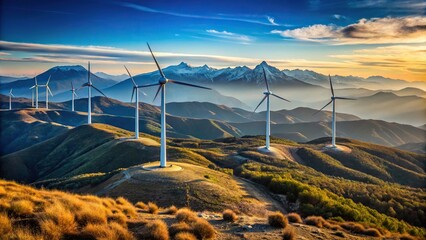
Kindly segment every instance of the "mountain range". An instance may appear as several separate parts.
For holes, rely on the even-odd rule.
[[[274,99],[271,106],[273,110],[297,108],[298,107],[320,108],[329,100],[330,92],[326,76],[311,71],[291,70],[282,71],[263,62],[254,68],[242,67],[215,69],[207,66],[193,67],[185,63],[164,68],[165,74],[172,79],[196,83],[212,87],[212,91],[196,89],[172,84],[168,85],[167,102],[186,102],[193,101],[206,102],[249,110],[254,109],[262,97],[262,92],[265,87],[263,79],[263,69],[264,69],[273,92],[290,100],[290,103]],[[426,92],[418,88],[408,87],[411,83],[382,78],[377,79],[372,77],[366,79],[349,76],[350,80],[335,80],[336,95],[357,98],[357,102],[338,101],[338,111],[369,119],[379,119],[417,126],[423,125],[426,121],[426,106]],[[81,86],[87,79],[87,72],[83,66],[59,66],[50,69],[37,77],[40,84],[46,83],[48,76],[53,75],[50,85],[54,95],[50,101],[65,101],[70,99],[70,81],[73,80],[75,88]],[[92,73],[93,83],[111,98],[126,102],[130,101],[132,85],[130,78],[119,82],[100,77]],[[34,84],[33,78],[0,84],[0,92],[7,94],[12,87],[16,96],[31,97],[31,92],[28,88]],[[159,79],[158,71],[135,75],[134,78],[139,85],[155,82]],[[393,82],[405,87],[399,90],[373,90],[366,88],[367,83],[378,83],[382,86],[391,86],[386,82]],[[156,87],[141,89],[140,101],[150,103],[159,104],[159,100],[152,102],[155,94]],[[81,97],[86,96],[86,91],[82,89],[76,93]],[[44,87],[39,92],[40,100],[44,99]],[[347,84],[343,87],[339,83],[345,81],[354,85]],[[393,111],[388,111],[388,107],[392,107]],[[101,94],[94,92],[95,96]],[[305,76],[308,72],[310,77]],[[109,76],[100,74],[105,77]]]

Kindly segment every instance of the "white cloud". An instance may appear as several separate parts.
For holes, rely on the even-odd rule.
[[[276,23],[274,18],[269,16],[266,16],[268,20],[272,25],[276,26],[280,25]]]
[[[405,17],[395,18],[389,17],[383,18],[361,19],[356,23],[348,25],[343,27],[331,25],[324,25],[320,24],[289,30],[274,30],[270,32],[278,34],[284,37],[298,39],[308,41],[327,41],[338,44],[369,44],[392,43],[421,43],[426,42],[426,17],[416,16],[418,17]]]
[[[346,17],[342,15],[338,14],[334,14],[333,17],[334,18],[338,20],[342,20],[347,18]]]
[[[253,41],[254,40],[250,37],[246,35],[239,34],[226,31],[219,31],[212,29],[206,30],[206,32],[212,36],[229,40],[238,41],[238,42],[243,44],[247,44]]]
[[[336,27],[331,25],[327,25],[318,24],[307,27],[299,28],[291,30],[283,30],[285,31],[275,30],[271,31],[271,33],[279,34],[284,37],[292,38],[309,41],[319,41],[330,40],[335,38],[339,35],[337,35]]]

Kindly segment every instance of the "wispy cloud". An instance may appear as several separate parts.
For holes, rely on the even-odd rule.
[[[146,12],[162,14],[178,17],[190,18],[203,19],[219,20],[228,21],[234,21],[250,23],[257,24],[274,26],[278,26],[280,24],[275,23],[274,19],[272,17],[272,23],[268,16],[267,19],[269,21],[262,21],[259,19],[254,19],[226,16],[220,15],[214,16],[204,15],[188,14],[176,12],[160,10],[151,8],[138,4],[131,3],[127,2],[119,2],[116,4],[118,4],[124,7],[130,8],[141,11]]]
[[[276,26],[280,25],[276,23],[274,18],[269,16],[266,16],[268,20],[272,25]]]
[[[226,31],[219,31],[212,29],[208,30],[206,30],[207,33],[212,36],[224,39],[235,41],[242,44],[248,44],[254,40],[250,37],[246,35],[239,34]]]
[[[317,41],[328,42],[334,44],[369,44],[392,43],[421,43],[426,42],[426,17],[405,17],[395,18],[388,17],[384,18],[361,19],[356,23],[345,26],[341,26],[317,24],[311,26],[288,30],[273,30],[271,33],[279,34],[284,37],[298,39],[308,41]]]
[[[338,20],[342,20],[346,19],[346,17],[342,15],[338,14],[333,14],[332,17]]]

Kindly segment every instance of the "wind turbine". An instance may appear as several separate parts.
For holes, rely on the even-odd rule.
[[[270,97],[271,95],[275,97],[285,101],[290,102],[290,101],[279,96],[271,92],[269,86],[266,76],[266,73],[264,68],[262,66],[264,78],[266,86],[266,90],[263,94],[265,95],[261,101],[257,106],[254,111],[255,112],[258,108],[265,100],[266,98],[267,102],[266,121],[266,144],[265,148],[269,150],[270,146]]]
[[[9,96],[9,110],[12,110],[12,97],[15,97],[12,92],[12,89],[10,89]]]
[[[335,139],[336,135],[336,118],[335,105],[336,99],[347,100],[355,100],[357,99],[342,97],[337,97],[335,96],[333,87],[330,75],[329,74],[329,79],[331,92],[332,96],[331,95],[331,100],[323,107],[314,114],[316,114],[321,111],[326,107],[332,103],[333,103],[332,118],[332,147],[334,148],[336,147],[336,143]]]
[[[166,145],[166,103],[165,105],[166,99],[166,83],[173,83],[193,87],[211,90],[211,88],[204,87],[196,85],[178,81],[169,79],[167,79],[159,65],[151,49],[149,44],[147,43],[149,49],[161,76],[157,83],[153,84],[143,85],[139,87],[159,86],[154,99],[155,100],[161,89],[161,135],[160,158],[160,167],[164,168],[167,166]]]
[[[41,87],[45,87],[46,89],[46,109],[48,109],[48,103],[49,93],[50,93],[52,97],[53,95],[48,85],[50,81],[51,77],[51,75],[50,75],[45,85],[38,85]]]
[[[81,87],[88,87],[88,124],[90,124],[92,123],[91,118],[91,89],[93,88],[100,93],[106,97],[106,95],[101,91],[93,85],[90,79],[91,78],[90,65],[90,60],[88,63],[88,82],[83,84]]]
[[[124,67],[126,70],[129,76],[132,81],[133,85],[132,95],[131,98],[131,102],[133,101],[133,97],[135,94],[135,139],[138,139],[139,137],[139,99],[138,88],[145,87],[143,86],[138,86],[130,73],[126,66],[124,64]],[[142,93],[145,95],[146,95],[143,91]]]
[[[31,97],[32,103],[32,107],[34,107],[34,89],[31,89],[32,96]]]
[[[74,111],[74,104],[75,96],[78,97],[78,95],[76,93],[77,89],[74,88],[73,83],[71,80],[71,90],[70,90],[72,93],[72,111]]]
[[[35,89],[35,104],[37,110],[38,108],[38,89],[39,85],[38,84],[37,79],[38,78],[34,77],[35,83],[36,84],[29,88],[31,89]]]

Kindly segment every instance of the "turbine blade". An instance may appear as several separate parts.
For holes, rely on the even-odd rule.
[[[153,100],[153,102],[154,102],[160,91],[162,87],[162,85],[160,85],[157,91]]]
[[[153,84],[143,85],[138,86],[138,88],[151,87],[152,86],[161,85],[158,83]]]
[[[46,84],[46,89],[47,89],[51,96],[53,96],[52,91],[51,93],[50,86],[49,88]]]
[[[331,104],[333,100],[332,100],[329,102],[319,110],[313,114],[311,115],[315,115],[320,112],[326,107]]]
[[[179,81],[174,80],[170,80],[170,79],[167,81],[178,84],[183,85],[194,87],[199,88],[210,90],[213,90],[210,88],[201,86],[187,83]]]
[[[50,75],[45,85],[48,86],[49,83],[51,78],[51,75]]]
[[[91,83],[90,78],[90,61],[88,61],[88,83]]]
[[[160,73],[163,78],[166,78],[156,59],[151,49],[149,44],[147,42],[147,45],[155,62]]]
[[[35,88],[35,85],[31,87],[28,89],[32,89]]]
[[[34,80],[35,78],[35,85],[38,85],[37,78],[35,76]]]
[[[257,112],[256,111],[260,105],[264,102],[267,97],[267,95],[265,95],[261,101],[257,106],[253,112]]]
[[[335,99],[349,100],[357,100],[353,98],[340,97],[335,97]]]
[[[74,90],[73,94],[77,97],[78,97],[78,96]]]
[[[100,93],[106,97],[107,97],[104,93],[93,85],[90,86],[92,87]]]
[[[334,91],[331,79],[330,75],[329,74],[329,79],[331,91],[333,98],[334,96]]]
[[[266,82],[266,87],[269,93],[270,89],[269,91],[269,85],[266,77],[266,73],[264,67],[262,67],[264,76],[265,84]]]
[[[280,99],[285,101],[290,102],[290,101],[281,97],[277,95],[272,93],[271,95],[272,95]]]
[[[73,84],[72,80],[71,83],[72,90],[74,90]]]
[[[12,93],[9,94],[14,97],[16,96]]]
[[[133,101],[133,97],[135,92],[135,88],[136,89],[138,88],[133,87],[132,92],[131,99],[130,103],[131,102]]]
[[[127,72],[129,76],[132,81],[134,86],[137,87],[137,85],[135,81],[129,71],[125,65],[123,65]]]

